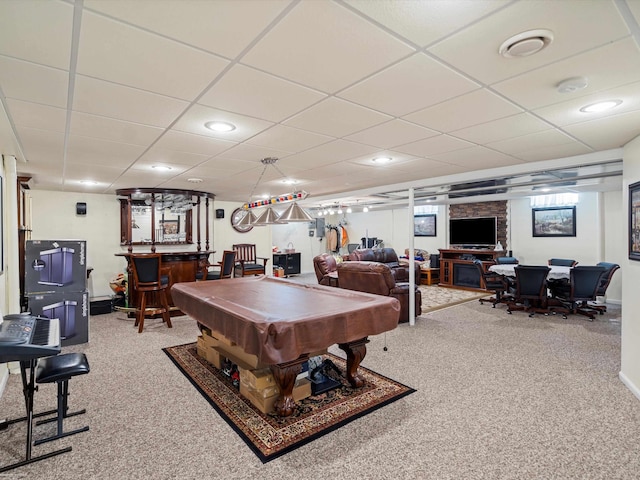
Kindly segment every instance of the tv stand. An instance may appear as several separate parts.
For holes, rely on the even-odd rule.
[[[500,257],[505,255],[504,250],[465,248],[460,248],[456,249],[439,249],[440,255],[440,285],[443,286],[474,290],[483,290],[484,286],[479,273],[473,262],[477,259],[482,261],[485,271],[491,264],[495,263],[495,258]]]

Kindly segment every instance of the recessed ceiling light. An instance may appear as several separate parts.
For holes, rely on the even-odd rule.
[[[82,184],[91,186],[98,185],[98,183],[97,181],[89,180],[81,180],[80,183]]]
[[[364,208],[363,206],[363,212],[365,212],[365,213],[369,211],[369,208],[365,206]]]
[[[187,181],[191,183],[202,183],[203,181],[203,179],[199,178],[188,178]]]
[[[351,207],[347,207],[346,212],[348,213],[352,213],[352,209]]]
[[[298,181],[293,179],[285,179],[281,181],[283,182],[282,183],[293,185],[298,183]]]
[[[235,130],[237,128],[232,124],[227,122],[213,121],[205,123],[205,127],[211,130],[218,132],[227,132]]]
[[[377,157],[371,160],[374,163],[380,164],[384,164],[389,162],[393,159],[390,157]]]
[[[160,171],[168,171],[172,169],[172,168],[168,166],[158,165],[153,165],[152,168],[153,169]]]
[[[509,38],[503,42],[499,48],[499,54],[507,58],[522,57],[528,56],[536,53],[547,47],[554,40],[553,32],[545,29],[537,29],[520,33]]]
[[[621,104],[623,100],[608,100],[610,101],[605,101],[592,104],[580,108],[580,111],[587,113],[595,113],[600,112],[614,108]]]

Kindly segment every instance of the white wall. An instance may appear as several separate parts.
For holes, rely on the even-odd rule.
[[[622,314],[622,333],[620,378],[640,400],[640,324],[637,313],[640,309],[640,297],[638,293],[638,285],[640,281],[640,262],[625,258],[621,264],[623,273],[622,296],[624,303]],[[640,136],[636,138],[625,146],[623,157],[624,161],[623,176],[623,195],[622,210],[624,218],[622,228],[618,231],[625,240],[625,247],[623,251],[628,254],[627,240],[628,236],[628,186],[640,180]]]

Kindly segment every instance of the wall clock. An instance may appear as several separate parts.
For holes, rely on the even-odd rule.
[[[245,233],[253,229],[253,225],[238,225],[238,222],[243,218],[245,214],[245,210],[242,208],[236,208],[231,215],[230,219],[232,227],[237,231],[241,233]]]

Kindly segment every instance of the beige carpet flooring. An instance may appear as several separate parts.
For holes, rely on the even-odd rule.
[[[363,365],[418,390],[414,393],[267,464],[263,464],[170,361],[160,348],[193,341],[197,334],[195,322],[187,317],[176,317],[170,330],[156,320],[147,320],[143,334],[137,333],[132,320],[119,313],[91,317],[90,343],[64,349],[87,352],[92,373],[71,380],[71,407],[87,407],[87,414],[66,420],[69,428],[89,424],[90,431],[34,448],[34,455],[71,444],[74,451],[3,474],[8,478],[51,479],[382,479],[638,479],[640,471],[640,402],[618,379],[620,352],[620,307],[614,307],[591,323],[583,317],[536,316],[531,318],[519,311],[510,316],[505,309],[473,301],[422,315],[413,327],[405,323],[386,335],[372,336]],[[0,465],[17,460],[24,454],[24,425],[15,425],[0,433]],[[12,375],[0,403],[1,416],[14,417],[23,414],[19,376]],[[36,411],[51,408],[55,403],[54,386],[46,385],[36,393]],[[35,427],[36,439],[48,433],[53,426]]]

